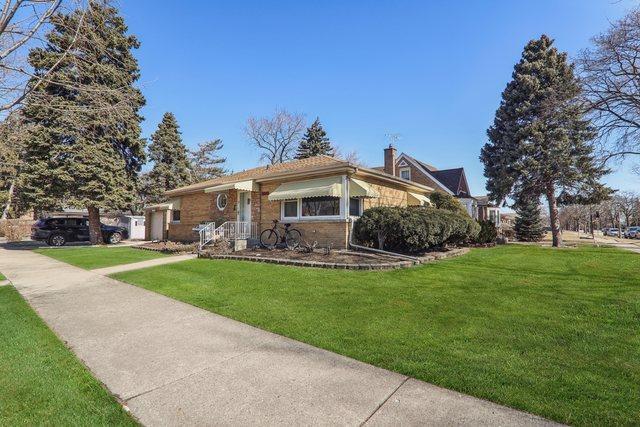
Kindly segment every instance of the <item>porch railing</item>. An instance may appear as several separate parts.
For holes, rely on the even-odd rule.
[[[219,226],[216,231],[220,237],[232,240],[237,239],[241,239],[258,238],[258,231],[257,223],[244,221],[228,221]]]
[[[230,240],[243,239],[258,239],[258,226],[256,222],[238,221],[228,221],[216,227],[214,222],[206,223],[199,227],[200,244],[199,248],[201,249],[206,245],[213,241],[223,238]]]

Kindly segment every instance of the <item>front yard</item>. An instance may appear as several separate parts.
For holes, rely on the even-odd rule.
[[[69,248],[51,248],[35,249],[36,252],[84,269],[94,269],[149,260],[167,256],[167,255],[157,252],[126,247],[71,247]]]
[[[136,423],[51,331],[21,297],[12,286],[1,286],[0,294],[0,425],[136,425]]]
[[[381,272],[335,271],[234,261],[195,260],[118,274],[114,277],[258,327],[432,383],[571,424],[640,424],[640,329],[640,281],[638,277],[639,255],[613,249],[584,247],[559,250],[529,246],[511,245],[473,251],[466,256],[410,269]]]

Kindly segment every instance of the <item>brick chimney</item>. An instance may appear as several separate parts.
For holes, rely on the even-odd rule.
[[[391,175],[396,175],[396,148],[390,143],[389,147],[384,149],[384,172]]]

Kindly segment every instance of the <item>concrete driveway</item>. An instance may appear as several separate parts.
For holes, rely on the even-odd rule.
[[[0,269],[44,320],[112,393],[120,399],[144,425],[363,425],[545,425],[550,423],[542,418],[444,389],[261,330],[136,287],[116,281],[94,272],[83,270],[26,250],[10,250],[0,247]]]

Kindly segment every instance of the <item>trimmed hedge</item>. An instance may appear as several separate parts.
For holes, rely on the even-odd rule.
[[[456,244],[475,239],[480,229],[479,225],[467,214],[429,207],[377,207],[366,210],[354,225],[354,235],[361,244],[395,252],[412,253],[424,252],[430,248],[451,244]]]
[[[498,234],[497,229],[492,221],[488,220],[479,221],[480,227],[480,232],[474,242],[481,244],[493,243],[496,241]]]

